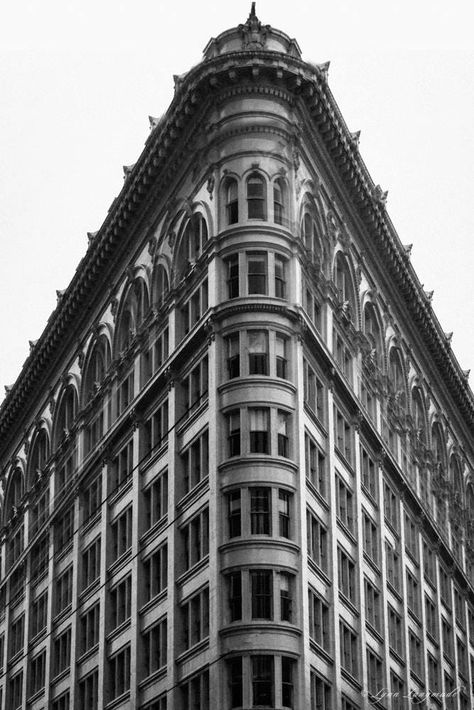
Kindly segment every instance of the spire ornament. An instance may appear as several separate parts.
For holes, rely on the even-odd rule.
[[[256,15],[255,2],[252,2],[251,9],[248,19],[244,25],[239,25],[239,29],[243,35],[242,48],[248,50],[265,48],[267,32],[271,29],[269,25],[262,26],[262,24]]]

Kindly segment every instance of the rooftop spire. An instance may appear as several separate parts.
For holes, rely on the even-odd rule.
[[[258,18],[256,14],[256,2],[252,2],[249,16],[245,24],[251,31],[260,31],[261,23]]]

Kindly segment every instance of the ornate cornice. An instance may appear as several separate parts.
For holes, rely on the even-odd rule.
[[[327,84],[325,70],[282,52],[253,50],[228,53],[206,60],[189,71],[177,84],[174,98],[164,118],[153,127],[137,163],[129,169],[121,191],[113,202],[99,231],[90,242],[87,253],[81,261],[69,286],[63,294],[0,409],[0,439],[6,448],[17,428],[22,426],[38,395],[70,346],[74,331],[85,324],[91,304],[100,301],[104,280],[111,275],[126,251],[131,233],[139,228],[140,219],[147,208],[156,203],[179,171],[187,166],[193,154],[192,143],[199,116],[204,115],[210,102],[216,99],[225,85],[241,82],[245,91],[266,91],[275,96],[275,86],[282,92],[281,99],[302,103],[311,119],[308,129],[316,129],[352,199],[382,264],[391,277],[441,376],[469,427],[474,426],[474,397],[442,331],[389,218],[359,153],[356,142],[347,127]]]

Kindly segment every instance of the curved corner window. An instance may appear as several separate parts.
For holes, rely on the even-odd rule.
[[[273,185],[273,200],[274,218],[274,222],[281,225],[283,223],[284,211],[284,192],[283,183],[281,179],[276,179]]]
[[[248,216],[249,219],[258,219],[262,220],[266,219],[266,184],[264,178],[257,173],[252,173],[247,180],[247,194]]]
[[[238,222],[239,213],[238,206],[238,185],[237,180],[233,179],[229,179],[227,183],[226,188],[226,206],[227,224],[233,224]]]

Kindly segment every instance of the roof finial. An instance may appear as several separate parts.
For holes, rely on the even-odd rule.
[[[250,13],[249,18],[252,17],[256,17],[256,2],[252,2],[251,6],[251,10]]]

